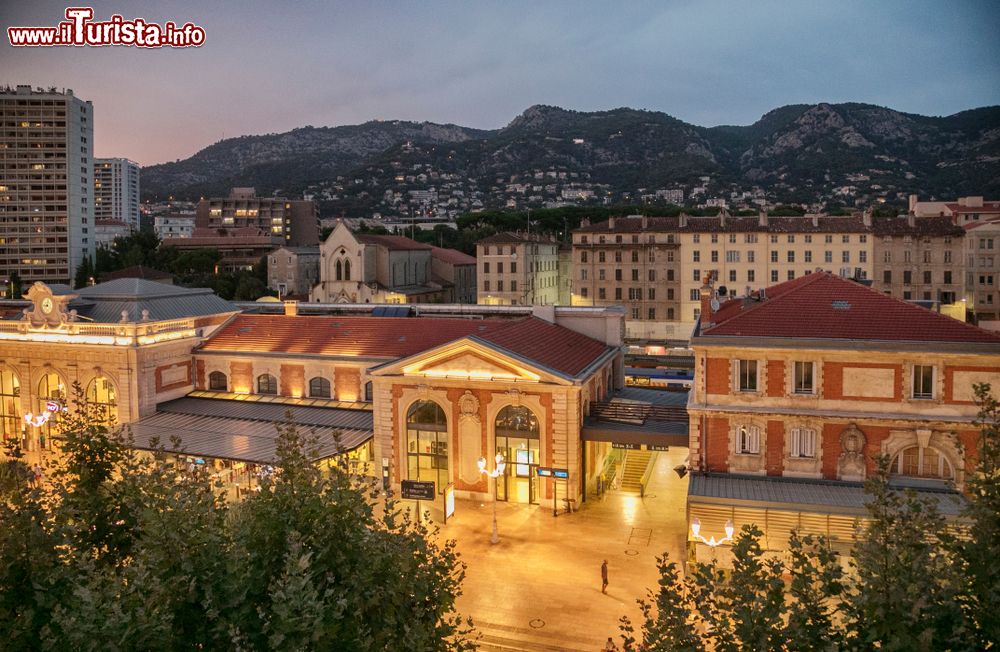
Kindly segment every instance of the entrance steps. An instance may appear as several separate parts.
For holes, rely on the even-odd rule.
[[[630,450],[626,457],[620,487],[624,491],[637,493],[641,492],[641,482],[652,457],[653,453],[649,451],[637,450]]]
[[[545,631],[544,624],[540,628],[506,625],[476,621],[477,649],[490,652],[578,652],[582,650],[594,650],[601,649],[601,643],[582,636],[567,636]]]

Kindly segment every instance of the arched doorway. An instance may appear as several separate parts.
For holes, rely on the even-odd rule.
[[[116,390],[113,383],[107,377],[99,377],[92,380],[89,384],[86,391],[85,397],[88,404],[96,407],[100,417],[108,422],[116,422],[118,418],[117,401]]]
[[[62,408],[66,407],[67,401],[66,388],[58,374],[49,371],[41,377],[38,384],[35,414],[48,414],[48,420],[38,428],[39,443],[42,448],[49,447],[53,435],[58,433],[58,426],[62,417]],[[54,411],[49,410],[49,403],[57,403],[60,408]]]
[[[23,417],[20,404],[20,388],[19,381],[14,372],[8,369],[0,369],[0,432],[4,441],[21,439],[22,431]]]
[[[505,476],[497,483],[497,496],[499,500],[533,504],[538,503],[539,495],[537,469],[540,461],[539,446],[540,432],[538,420],[531,410],[523,406],[507,406],[498,413],[495,422],[496,449],[506,460]]]
[[[449,436],[446,417],[441,407],[433,401],[423,400],[413,403],[407,414],[407,480],[431,480],[435,482],[435,490],[439,493],[443,492],[450,480],[448,464],[448,446]]]

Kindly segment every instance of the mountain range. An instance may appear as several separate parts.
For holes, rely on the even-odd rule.
[[[705,186],[704,177],[711,177],[705,193],[726,196],[733,190],[760,188],[776,201],[813,203],[897,199],[916,192],[923,198],[1000,194],[1000,106],[978,108],[943,117],[928,117],[861,103],[790,105],[772,110],[750,126],[697,127],[660,112],[623,108],[597,112],[583,112],[542,105],[531,106],[500,130],[483,130],[448,124],[384,121],[337,127],[304,127],[284,133],[232,138],[212,144],[188,159],[142,168],[142,190],[146,199],[185,198],[226,194],[232,186],[255,186],[259,194],[297,195],[325,191],[324,214],[371,211],[387,189],[433,187],[435,179],[461,179],[467,189],[482,196],[482,207],[504,206],[504,185],[518,179],[535,179],[538,171],[564,171],[582,187],[593,187],[617,200],[657,189]],[[407,183],[399,181],[401,170],[433,170],[432,178]]]

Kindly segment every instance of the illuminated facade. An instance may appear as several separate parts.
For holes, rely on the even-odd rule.
[[[500,452],[509,460],[508,474],[499,480],[499,499],[542,504],[553,499],[552,479],[538,477],[538,466],[568,468],[567,492],[581,501],[589,469],[600,469],[600,460],[587,460],[581,428],[590,401],[603,399],[622,382],[621,312],[613,310],[588,316],[549,314],[547,319],[531,317],[501,319],[409,318],[354,316],[238,315],[195,350],[195,384],[200,396],[216,395],[226,398],[263,395],[300,404],[372,411],[373,456],[390,484],[398,489],[402,479],[433,480],[439,494],[451,483],[459,496],[489,498],[489,489],[475,462]]]
[[[1000,389],[1000,336],[891,297],[836,275],[818,272],[767,289],[765,295],[727,301],[712,309],[713,288],[704,287],[701,320],[692,342],[696,367],[695,383],[689,398],[690,466],[695,471],[689,495],[689,515],[719,533],[727,519],[737,526],[753,521],[764,529],[768,547],[783,549],[791,528],[832,536],[848,544],[853,537],[853,519],[864,515],[860,482],[873,472],[875,454],[889,455],[894,482],[920,488],[949,508],[952,487],[962,491],[977,437],[973,383],[988,382]]]
[[[112,418],[127,424],[154,412],[158,403],[182,396],[193,390],[191,350],[206,333],[233,314],[233,307],[213,295],[138,279],[123,279],[73,292],[36,282],[25,296],[31,303],[20,320],[0,321],[0,424],[4,440],[20,438],[28,451],[47,446],[60,411],[46,406],[51,402],[64,406],[74,399],[72,385],[79,383],[86,401],[103,406]],[[155,313],[164,302],[172,303],[174,310],[192,306],[194,315],[181,318],[157,319]],[[116,312],[120,315],[118,322],[97,321]],[[95,321],[80,319],[87,312]]]

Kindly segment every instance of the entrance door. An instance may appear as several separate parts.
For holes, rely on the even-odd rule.
[[[537,445],[539,440],[531,440],[524,438],[498,437],[497,452],[503,455],[506,462],[505,474],[498,479],[497,488],[498,499],[506,501],[533,504],[538,504],[538,478],[537,471],[539,459]]]

